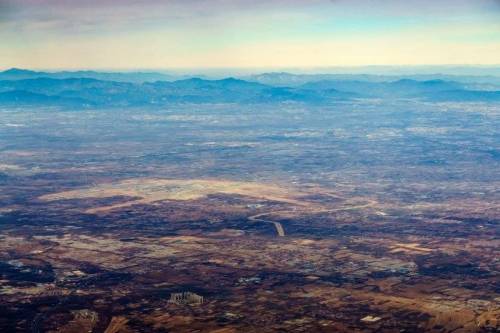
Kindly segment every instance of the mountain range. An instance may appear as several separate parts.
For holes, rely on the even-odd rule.
[[[87,71],[65,71],[53,72],[35,71],[16,68],[12,68],[0,73],[0,80],[19,80],[41,78],[66,79],[71,78],[85,78],[102,80],[106,81],[129,82],[141,83],[143,82],[170,81],[182,78],[178,76],[155,72],[109,72]]]
[[[262,83],[258,80],[231,78],[212,80],[193,78],[178,80],[169,80],[160,73],[104,73],[88,71],[82,72],[65,72],[49,73],[15,69],[0,72],[0,105],[47,105],[81,107],[105,107],[161,105],[172,103],[276,103],[289,102],[312,103],[326,103],[334,101],[356,99],[389,99],[407,98],[434,101],[476,101],[493,102],[500,101],[500,90],[481,90],[472,88],[470,83],[437,79],[420,81],[412,79],[400,79],[392,81],[385,81],[368,76],[357,75],[332,78],[327,76],[321,76],[322,80],[314,80],[298,84],[296,75],[284,73],[275,73],[280,77],[279,84]]]

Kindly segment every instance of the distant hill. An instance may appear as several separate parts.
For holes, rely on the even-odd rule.
[[[37,101],[41,104],[53,104],[59,101],[76,105],[111,106],[125,106],[158,105],[172,103],[253,103],[292,102],[304,102],[311,103],[354,98],[357,94],[342,92],[334,89],[320,90],[302,89],[283,87],[274,87],[258,83],[232,78],[217,80],[207,80],[199,78],[194,78],[170,82],[162,81],[138,83],[107,81],[85,78],[54,79],[41,77],[34,79],[4,80],[0,82],[0,92],[5,93],[15,91],[18,96],[12,95],[12,102],[23,102],[21,91],[25,93],[25,100],[31,103]],[[9,95],[0,102],[7,103]]]
[[[405,79],[419,81],[428,81],[437,80],[458,82],[466,85],[470,88],[485,90],[500,90],[500,76],[487,75],[483,76],[466,75],[432,74],[396,75],[357,74],[296,74],[284,72],[273,72],[244,76],[240,78],[248,81],[261,83],[274,86],[280,86],[297,87],[309,83],[313,83],[323,81],[352,81],[371,82],[375,83],[380,82],[392,82]]]
[[[50,72],[43,72],[14,68],[1,72],[0,73],[0,80],[17,80],[41,78],[66,79],[71,78],[83,78],[103,80],[107,81],[130,82],[136,83],[160,81],[160,80],[171,81],[179,79],[179,76],[170,75],[156,72],[108,72],[86,71],[72,71]]]
[[[368,97],[393,97],[404,98],[421,97],[427,93],[435,93],[452,90],[463,89],[464,85],[459,83],[439,80],[423,81],[419,81],[407,79],[403,79],[391,82],[377,82],[355,81],[320,81],[307,83],[301,86],[302,89],[322,90],[331,89],[354,93]]]
[[[245,76],[241,78],[251,82],[258,82],[264,84],[280,87],[298,87],[311,82],[327,81],[331,80],[336,81],[358,81],[377,82],[381,82],[398,79],[395,77],[390,77],[374,75],[361,75],[339,74],[295,74],[284,72],[273,72],[271,73],[265,73],[254,75]]]
[[[403,79],[387,82],[380,82],[353,80],[324,80],[306,83],[299,86],[289,87],[274,86],[233,78],[217,80],[207,80],[199,78],[191,78],[177,81],[131,82],[104,80],[92,78],[72,78],[58,79],[46,77],[21,79],[20,76],[31,75],[30,71],[12,69],[8,72],[19,79],[0,81],[0,104],[18,105],[59,105],[79,107],[104,107],[165,105],[171,103],[279,103],[286,102],[309,103],[327,103],[337,101],[354,99],[379,98],[391,99],[398,98],[412,98],[436,101],[477,101],[494,102],[499,100],[500,91],[484,91],[467,89],[467,85],[453,81],[435,80],[422,81]]]

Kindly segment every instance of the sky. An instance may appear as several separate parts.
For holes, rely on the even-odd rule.
[[[63,69],[153,69],[212,68],[311,68],[337,66],[463,64],[500,65],[500,0],[163,0],[0,0],[0,68]]]

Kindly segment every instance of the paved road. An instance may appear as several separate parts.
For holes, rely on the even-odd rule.
[[[275,226],[277,233],[279,237],[285,237],[285,230],[280,222],[273,221],[260,218],[261,216],[265,216],[270,214],[283,213],[289,212],[291,210],[283,210],[261,213],[248,217],[249,220],[257,222],[271,223]],[[376,201],[371,200],[367,203],[357,205],[332,209],[322,210],[313,210],[312,213],[325,213],[342,211],[353,210],[371,207],[375,205]]]
[[[261,216],[267,215],[273,213],[277,213],[276,211],[274,212],[270,212],[262,213],[252,216],[251,215],[248,219],[252,221],[258,222],[271,223],[275,226],[278,236],[283,237],[285,236],[285,231],[283,227],[280,222],[271,221],[258,218]]]

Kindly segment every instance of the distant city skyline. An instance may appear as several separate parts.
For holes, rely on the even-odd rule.
[[[270,0],[266,1],[220,0],[178,0],[160,1],[144,0],[104,1],[39,0],[0,0],[0,69],[14,67],[36,69],[122,69],[263,68],[300,68],[345,67],[375,65],[498,65],[500,50],[500,0],[385,1],[365,0]]]

